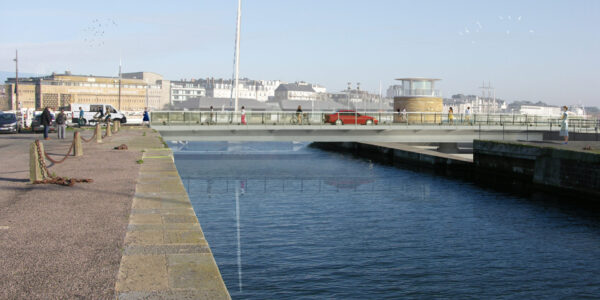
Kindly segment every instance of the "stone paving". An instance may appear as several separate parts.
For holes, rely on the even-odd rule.
[[[229,295],[186,192],[176,169],[170,149],[155,149],[147,149],[143,156],[143,161],[138,179],[125,241],[125,246],[116,286],[118,299],[230,299]]]
[[[55,185],[33,185],[29,183],[29,146],[41,134],[0,135],[0,242],[0,299],[69,299],[80,298],[103,299],[117,298],[122,299],[229,299],[228,293],[177,172],[169,149],[165,149],[158,133],[147,128],[129,126],[101,143],[92,142],[83,144],[84,156],[70,157],[63,164],[49,165],[50,171],[59,175],[77,178],[93,178],[95,182],[67,187]],[[68,149],[71,139],[59,140],[51,133],[51,140],[43,141],[46,151],[56,158]],[[89,139],[94,131],[90,128],[82,130],[82,136]],[[122,151],[112,148],[126,143],[128,150]],[[145,161],[141,164],[135,164],[140,157]]]

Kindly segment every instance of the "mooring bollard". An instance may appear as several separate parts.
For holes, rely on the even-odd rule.
[[[120,122],[121,121],[117,120],[115,121],[114,122],[114,132],[116,133],[120,131]]]
[[[44,176],[42,166],[39,157],[39,153],[43,153],[43,144],[40,142],[39,144],[40,148],[38,153],[38,148],[35,141],[30,145],[30,183],[35,183],[33,182],[44,180]]]
[[[107,137],[111,137],[112,135],[112,131],[110,121],[108,121],[106,127],[106,135]]]
[[[98,143],[102,143],[102,133],[99,122],[98,124],[97,122],[95,130],[96,142]]]
[[[76,131],[74,134],[74,142],[73,140],[74,146],[74,155],[77,156],[83,156],[83,152],[82,143],[80,135],[80,133]]]

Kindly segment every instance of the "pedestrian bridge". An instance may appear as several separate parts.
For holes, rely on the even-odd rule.
[[[432,113],[410,113],[404,114],[379,112],[371,113],[360,113],[354,112],[341,121],[330,124],[330,115],[339,113],[302,113],[299,118],[295,112],[247,112],[243,121],[241,113],[229,112],[152,112],[151,117],[151,127],[160,132],[164,139],[170,141],[290,141],[323,142],[393,142],[416,143],[469,143],[476,139],[542,141],[544,132],[560,130],[560,122],[557,118],[535,116],[490,114],[465,116],[456,114],[450,120],[447,115]],[[593,132],[595,124],[593,120],[573,119],[570,124],[572,130]],[[365,117],[370,117],[371,122],[365,122]],[[337,120],[343,117],[333,117]]]

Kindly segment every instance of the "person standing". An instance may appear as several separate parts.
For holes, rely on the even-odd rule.
[[[561,120],[561,123],[560,136],[564,137],[564,143],[565,145],[568,144],[568,140],[569,136],[568,131],[568,115],[567,110],[568,112],[568,108],[567,106],[563,106],[563,112]]]
[[[51,124],[52,120],[52,117],[50,111],[48,107],[45,107],[45,108],[41,115],[40,120],[40,124],[44,126],[44,131],[43,135],[45,140],[49,140],[50,139],[48,136],[49,128]]]
[[[65,139],[66,121],[66,116],[63,108],[61,108],[59,113],[56,118],[57,129],[58,135],[58,139]]]
[[[470,117],[471,115],[470,107],[467,107],[466,111],[465,109],[465,122],[470,125],[471,125]]]
[[[401,113],[401,120],[402,122],[406,122],[408,121],[407,118],[407,113],[406,108],[403,108],[402,112]]]
[[[78,122],[80,129],[81,127],[84,123],[84,112],[82,108],[83,107],[79,107],[79,115]]]
[[[149,125],[150,121],[150,119],[147,107],[145,107],[143,115],[142,125]]]
[[[209,125],[214,123],[214,109],[212,105],[210,107],[210,112],[209,119],[208,123]]]
[[[242,106],[241,111],[241,123],[244,125],[246,125],[246,113],[245,108],[246,107]]]
[[[448,121],[450,125],[454,124],[453,108],[451,107],[450,106],[448,113]]]
[[[299,105],[296,111],[296,113],[297,123],[301,125],[302,123],[302,110],[301,105]]]

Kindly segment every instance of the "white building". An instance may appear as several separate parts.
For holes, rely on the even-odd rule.
[[[398,95],[401,95],[402,91],[402,85],[393,85],[389,86],[386,92],[386,97],[394,99],[393,98]]]
[[[275,95],[275,90],[282,82],[278,80],[262,80],[258,81],[245,78],[239,80],[239,98],[248,99],[253,99],[262,102],[266,102]],[[235,97],[237,91],[236,88],[232,88],[234,84],[231,80],[215,79],[210,79],[202,80],[203,84],[206,89],[206,94],[208,97],[219,98],[228,98]]]
[[[285,84],[281,84],[275,91],[275,100],[279,101],[282,100],[317,100],[317,92],[313,88],[311,84],[300,82]]]
[[[202,97],[206,97],[206,90],[200,81],[193,80],[191,81],[182,80],[180,81],[171,81],[171,103],[174,104],[178,102],[183,102],[193,98]]]
[[[536,106],[522,105],[520,108],[520,114],[530,115],[547,116],[560,116],[561,114],[561,108],[559,107],[554,107]]]

